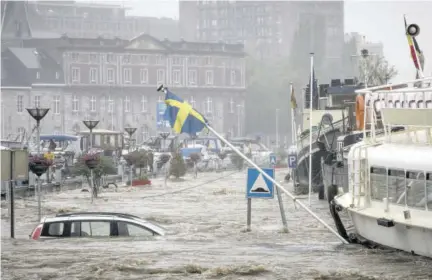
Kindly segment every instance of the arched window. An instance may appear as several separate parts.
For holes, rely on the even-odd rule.
[[[425,100],[425,104],[426,106],[424,107],[428,108],[432,108],[432,101],[431,100],[427,100],[426,102]]]
[[[416,108],[416,104],[415,100],[411,100],[410,102],[409,100],[409,108]]]
[[[395,106],[395,108],[401,108],[401,104],[400,100],[396,100],[394,104]]]
[[[388,103],[388,108],[394,108],[394,105],[392,100],[389,100]]]

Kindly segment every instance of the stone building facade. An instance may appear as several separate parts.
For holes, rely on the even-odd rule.
[[[158,102],[163,102],[164,97],[162,93],[156,91],[157,86],[162,83],[188,102],[206,116],[216,130],[233,135],[242,134],[244,121],[244,102],[246,89],[245,70],[245,55],[242,44],[175,42],[166,40],[162,41],[148,35],[142,35],[130,40],[96,38],[92,39],[62,37],[54,39],[33,38],[22,40],[21,48],[13,47],[6,48],[2,53],[2,137],[31,131],[34,125],[24,108],[31,107],[48,107],[52,109],[42,122],[42,133],[74,133],[85,128],[81,121],[88,119],[101,120],[97,128],[122,131],[126,126],[138,127],[137,137],[140,142],[151,136],[157,135],[160,128],[156,123],[156,110]]]

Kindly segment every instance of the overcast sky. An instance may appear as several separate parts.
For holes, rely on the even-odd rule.
[[[395,0],[377,1],[345,1],[345,32],[358,32],[364,34],[368,40],[373,42],[380,41],[384,44],[384,53],[390,64],[395,65],[400,75],[393,82],[414,78],[415,74],[415,70],[410,57],[407,41],[404,31],[403,14],[407,15],[408,23],[418,23],[421,29],[421,32],[418,38],[418,42],[422,51],[424,52],[426,60],[425,65],[425,75],[432,75],[432,1],[399,1]],[[115,1],[122,2],[133,9],[129,14],[148,16],[178,18],[178,0],[133,0],[129,1]],[[101,0],[93,0],[98,2]]]

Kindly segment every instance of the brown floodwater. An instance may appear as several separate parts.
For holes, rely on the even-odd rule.
[[[368,249],[359,245],[342,245],[336,237],[299,207],[295,208],[291,200],[283,194],[284,205],[288,222],[289,233],[283,233],[277,198],[272,200],[256,199],[252,201],[252,232],[245,232],[247,203],[245,197],[246,171],[234,173],[227,171],[223,173],[201,173],[197,179],[187,176],[183,182],[171,182],[165,187],[160,179],[153,180],[153,187],[120,187],[116,193],[113,189],[104,191],[94,203],[90,202],[89,193],[75,190],[54,194],[45,194],[43,198],[43,215],[49,215],[62,211],[111,211],[135,214],[160,225],[167,229],[166,236],[147,239],[128,239],[124,238],[98,239],[87,238],[38,241],[29,240],[28,235],[37,223],[37,204],[34,198],[16,200],[16,240],[9,239],[9,222],[6,204],[2,201],[1,279],[29,280],[44,279],[72,280],[77,279],[231,279],[332,279],[349,280],[372,279],[432,279],[432,260],[402,252],[388,249]],[[333,226],[326,201],[319,201],[314,194],[311,208],[322,218]],[[284,172],[276,171],[277,179],[282,180]],[[288,190],[292,190],[292,185],[284,183]]]

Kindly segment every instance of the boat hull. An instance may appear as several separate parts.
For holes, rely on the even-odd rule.
[[[384,246],[409,252],[415,254],[432,258],[432,229],[418,226],[412,226],[405,224],[395,222],[393,226],[388,227],[379,225],[377,221],[380,218],[365,215],[357,211],[348,210],[356,234],[365,239]],[[430,215],[432,219],[432,213]]]

